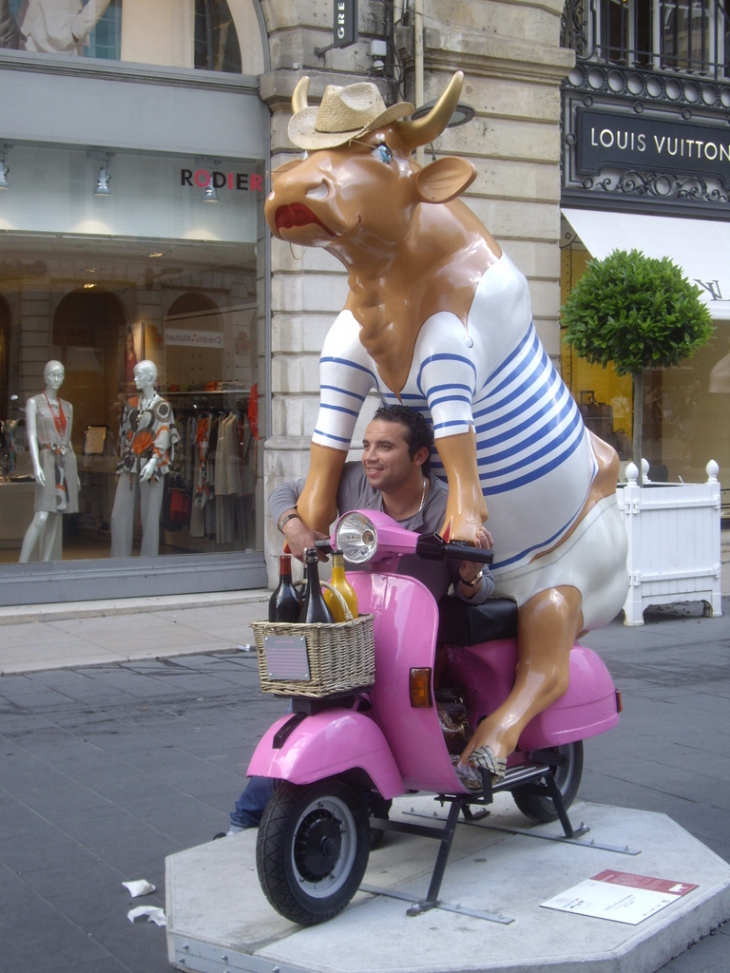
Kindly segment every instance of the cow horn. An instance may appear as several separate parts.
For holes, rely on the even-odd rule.
[[[308,89],[310,80],[308,76],[303,76],[296,85],[292,97],[292,108],[294,113],[302,110],[308,108]]]
[[[408,147],[412,149],[427,144],[432,141],[443,132],[456,109],[463,85],[464,75],[462,71],[457,71],[453,76],[447,87],[429,113],[425,116],[416,120],[395,122],[395,126],[402,139]]]

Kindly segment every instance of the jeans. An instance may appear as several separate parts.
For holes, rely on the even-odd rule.
[[[243,792],[235,803],[235,810],[230,813],[230,821],[233,826],[241,828],[247,828],[258,827],[265,808],[272,795],[274,783],[273,779],[259,776],[252,776]]]

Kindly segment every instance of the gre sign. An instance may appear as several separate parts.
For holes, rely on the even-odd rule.
[[[333,46],[340,48],[348,46],[358,41],[358,0],[333,0]]]

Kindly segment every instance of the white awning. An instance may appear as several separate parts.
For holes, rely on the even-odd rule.
[[[668,257],[682,269],[689,280],[702,288],[702,296],[714,319],[730,320],[730,222],[701,220],[584,210],[564,209],[563,214],[593,258],[602,259],[617,249],[642,251],[646,256],[657,258]]]

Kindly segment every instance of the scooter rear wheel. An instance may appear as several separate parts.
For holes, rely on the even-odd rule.
[[[565,759],[563,764],[552,766],[552,770],[566,809],[570,807],[576,796],[581,782],[583,766],[583,744],[581,740],[552,749]],[[529,785],[512,789],[512,796],[519,810],[534,821],[542,823],[553,822],[559,818],[551,797],[537,795],[531,789]]]
[[[281,784],[274,792],[260,823],[257,844],[257,868],[260,882],[267,899],[278,912],[290,921],[309,926],[329,920],[344,909],[357,891],[367,866],[369,851],[369,832],[368,813],[357,791],[345,781],[333,778],[310,785]]]

